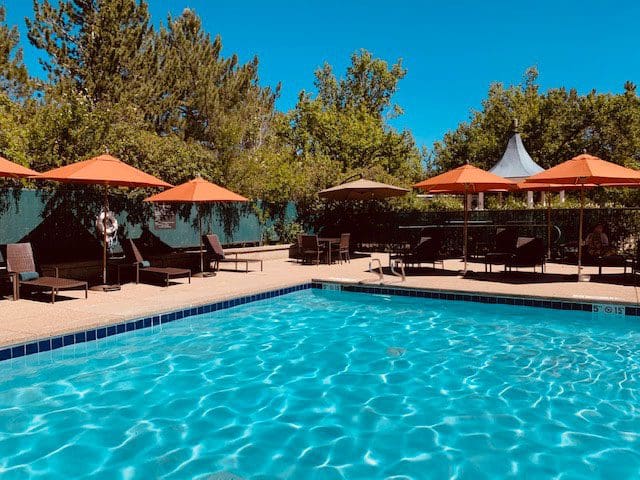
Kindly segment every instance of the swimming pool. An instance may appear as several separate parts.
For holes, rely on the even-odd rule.
[[[637,478],[640,474],[640,412],[638,399],[640,375],[640,336],[637,317],[604,320],[591,313],[319,290],[312,289],[74,346],[0,364],[3,379],[0,391],[0,478],[206,478],[215,472],[230,472],[244,479],[347,479],[498,478],[508,477],[549,478],[563,473],[562,478]]]

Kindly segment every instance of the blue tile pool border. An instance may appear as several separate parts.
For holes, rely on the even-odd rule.
[[[576,301],[558,298],[550,298],[542,297],[538,298],[513,295],[503,295],[443,290],[435,290],[407,287],[399,287],[382,285],[360,284],[314,280],[311,288],[327,288],[327,286],[338,286],[341,291],[382,295],[390,295],[421,298],[473,302],[477,303],[496,304],[576,311],[593,312],[594,305],[605,305],[624,310],[620,313],[629,316],[640,316],[640,306],[604,301]]]
[[[43,339],[39,339],[20,344],[0,348],[0,362],[49,351],[71,345],[99,340],[111,336],[164,324],[192,316],[223,310],[245,304],[276,297],[307,289],[327,289],[379,295],[388,295],[492,304],[499,304],[565,310],[592,312],[595,305],[610,305],[614,308],[622,309],[621,314],[628,316],[640,316],[640,306],[617,304],[609,302],[581,301],[569,301],[565,299],[539,298],[454,291],[421,289],[417,288],[314,280],[310,282],[223,300],[197,306],[192,306],[174,311],[137,318],[117,324],[101,326],[86,330]]]
[[[49,351],[76,344],[98,340],[107,337],[168,323],[188,317],[222,310],[257,301],[273,298],[295,292],[312,288],[312,282],[301,284],[223,300],[211,303],[196,306],[192,306],[174,311],[129,320],[116,324],[101,326],[90,329],[32,341],[0,348],[0,362],[25,356]]]

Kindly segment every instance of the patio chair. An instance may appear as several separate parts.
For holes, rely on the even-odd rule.
[[[598,275],[602,276],[602,271],[603,267],[617,267],[623,269],[623,274],[626,275],[628,267],[633,273],[633,261],[628,255],[616,253],[600,256],[595,256],[590,253],[584,245],[582,251],[581,266],[598,267]],[[562,262],[577,264],[577,257],[578,245],[577,241],[573,241],[561,245],[561,252]]]
[[[120,267],[125,266],[134,267],[136,272],[135,277],[136,284],[140,283],[140,278],[145,278],[161,282],[165,286],[169,286],[171,280],[179,278],[188,278],[188,283],[191,283],[191,269],[168,267],[155,267],[151,266],[150,262],[145,260],[139,250],[135,243],[132,239],[128,238],[122,245],[125,256],[125,264],[119,265],[118,272],[118,283],[120,283]]]
[[[344,261],[350,263],[350,233],[342,233],[340,236],[340,241],[333,249],[332,254],[337,254],[337,257],[340,263]]]
[[[506,264],[515,252],[517,240],[517,231],[513,228],[497,228],[495,240],[493,249],[485,254],[484,259],[485,272],[492,272],[492,265],[505,265],[505,271],[506,269]]]
[[[248,273],[249,269],[249,263],[260,263],[260,271],[263,271],[263,260],[254,258],[238,258],[238,253],[235,253],[235,258],[228,258],[225,254],[224,250],[216,234],[203,235],[203,243],[207,252],[207,253],[212,260],[211,265],[214,270],[219,270],[220,266],[220,263],[234,263],[237,271],[238,267],[238,264],[245,263],[245,273]]]
[[[321,255],[326,254],[326,248],[319,243],[317,235],[301,235],[301,252],[303,260],[303,264],[307,260],[309,260],[309,263],[314,263],[320,264]]]
[[[4,246],[0,246],[0,282],[5,283],[9,283],[11,286],[11,294],[13,300],[17,300],[17,293],[16,291],[17,287],[16,276],[14,273],[8,272],[4,258],[2,250]]]
[[[302,243],[302,234],[298,234],[295,248],[296,250],[296,263],[300,262],[301,263],[303,262]]]
[[[410,253],[404,254],[391,255],[390,260],[393,266],[399,262],[405,265],[420,267],[422,263],[432,263],[434,270],[438,262],[444,270],[444,265],[443,258],[440,251],[442,244],[442,239],[438,236],[433,237],[421,237],[420,242],[414,247]]]
[[[6,258],[7,272],[14,274],[14,298],[18,299],[20,294],[20,287],[26,287],[31,290],[46,291],[51,291],[51,303],[55,303],[55,298],[59,291],[66,290],[71,290],[84,289],[85,295],[85,300],[88,296],[88,283],[85,281],[63,278],[58,277],[58,268],[52,269],[54,276],[46,276],[42,270],[39,272],[36,266],[31,243],[18,243],[16,244],[8,244],[6,248]]]
[[[514,253],[508,260],[505,266],[510,272],[512,268],[527,267],[532,267],[535,273],[536,266],[540,265],[543,274],[544,272],[546,257],[545,247],[543,239],[539,237],[519,237],[518,236]]]

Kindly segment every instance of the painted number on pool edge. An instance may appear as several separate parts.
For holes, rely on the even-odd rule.
[[[606,304],[593,304],[592,311],[594,314],[610,316],[610,315],[615,316],[625,316],[625,308],[622,306]]]

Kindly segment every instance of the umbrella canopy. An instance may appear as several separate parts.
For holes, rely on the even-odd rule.
[[[108,154],[104,154],[93,158],[50,170],[40,175],[37,179],[57,181],[67,183],[75,183],[125,187],[171,187],[170,184],[137,169]]]
[[[187,182],[154,195],[147,198],[143,201],[149,202],[168,203],[199,203],[222,202],[246,202],[249,200],[242,196],[213,183],[200,178],[196,178]]]
[[[612,187],[640,186],[640,172],[635,170],[618,165],[588,154],[584,153],[525,180],[525,184],[557,184],[565,184],[564,188],[571,186],[580,188],[579,236],[578,241],[578,280],[581,280],[582,262],[582,244],[584,216],[584,189],[598,185]]]
[[[199,177],[185,183],[159,193],[145,199],[146,202],[165,203],[194,203],[198,204],[197,212],[198,218],[200,249],[200,274],[205,276],[204,269],[204,252],[202,242],[202,226],[201,213],[199,205],[203,203],[232,202],[246,202],[250,200],[227,189]]]
[[[104,186],[104,208],[106,213],[109,209],[108,200],[108,187],[172,187],[169,183],[141,171],[108,154],[104,154],[93,158],[50,170],[36,177],[40,180],[49,180],[67,183],[91,184]],[[103,285],[96,288],[106,290],[112,289],[106,285],[107,277],[107,214],[104,218],[103,258],[102,275]]]
[[[467,195],[470,193],[512,190],[516,189],[516,183],[512,181],[483,170],[468,164],[462,166],[432,178],[425,180],[414,185],[415,188],[420,188],[435,194],[464,194],[463,253],[464,267],[462,272],[466,274],[467,266],[468,222],[468,202]]]
[[[317,194],[322,198],[332,200],[368,200],[383,199],[403,196],[410,190],[403,188],[391,185],[364,179],[354,181],[335,186],[321,191]]]
[[[512,190],[516,188],[516,183],[512,181],[470,165],[468,164],[462,166],[415,184],[414,187],[423,189],[432,193],[455,193],[464,194],[491,191],[499,191]]]
[[[10,161],[0,156],[0,177],[18,178],[25,177],[39,176],[39,173],[32,170],[16,163]]]
[[[640,171],[638,171],[615,164],[585,153],[577,156],[545,171],[532,176],[526,179],[524,183],[540,183],[584,185],[589,184],[599,185],[616,184],[610,186],[624,186],[621,184],[636,184],[640,183]]]

